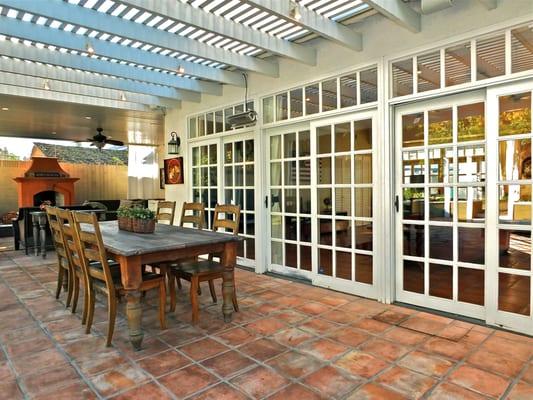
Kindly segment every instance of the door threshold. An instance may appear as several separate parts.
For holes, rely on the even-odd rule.
[[[299,283],[302,283],[313,287],[311,279],[300,277],[288,275],[278,273],[269,271],[268,271],[263,274],[269,276],[270,276],[275,278],[287,280]]]

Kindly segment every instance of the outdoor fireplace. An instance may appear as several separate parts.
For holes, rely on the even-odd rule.
[[[17,182],[18,200],[18,207],[26,207],[39,206],[42,202],[47,200],[56,206],[72,205],[74,198],[74,183],[80,178],[71,178],[68,173],[61,168],[57,158],[45,157],[32,157],[32,162],[29,169],[25,172],[23,177],[13,178]]]

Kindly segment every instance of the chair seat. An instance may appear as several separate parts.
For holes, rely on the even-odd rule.
[[[220,273],[224,271],[224,267],[218,262],[211,260],[201,260],[193,262],[187,262],[181,263],[173,269],[171,269],[180,275],[185,277],[195,275],[210,275],[214,273]]]

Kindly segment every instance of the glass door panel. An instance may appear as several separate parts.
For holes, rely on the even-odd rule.
[[[409,303],[477,317],[484,317],[485,294],[482,285],[486,270],[484,253],[485,233],[485,190],[486,186],[485,111],[484,103],[473,96],[469,99],[462,96],[423,105],[409,105],[398,109],[396,114],[397,150],[396,172],[398,217],[396,291],[398,300]]]

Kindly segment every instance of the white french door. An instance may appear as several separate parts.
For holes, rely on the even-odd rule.
[[[532,200],[531,155],[532,123],[531,119],[533,79],[525,82],[488,89],[487,94],[487,119],[489,143],[487,156],[492,162],[488,164],[489,183],[487,195],[491,200],[487,223],[491,228],[488,233],[488,248],[489,272],[486,284],[487,288],[488,308],[487,322],[527,334],[533,334],[533,276],[531,260],[531,235],[532,225],[531,204]]]
[[[485,281],[487,276],[485,241],[487,227],[485,194],[486,188],[486,162],[485,96],[483,92],[472,93],[398,107],[395,112],[396,160],[396,300],[408,303],[478,318],[485,319]]]
[[[396,224],[396,300],[481,319],[490,324],[529,334],[533,333],[533,278],[531,258],[532,202],[531,157],[532,124],[531,119],[533,81],[490,88],[485,91],[447,97],[399,107],[395,111],[397,216]]]
[[[312,280],[313,284],[368,297],[377,298],[374,248],[375,234],[374,211],[380,198],[374,193],[376,189],[374,173],[377,169],[377,161],[373,151],[377,138],[375,112],[364,112],[332,119],[315,121],[310,124],[268,131],[267,136],[269,153],[267,159],[270,258],[269,270],[285,274],[303,276]]]

